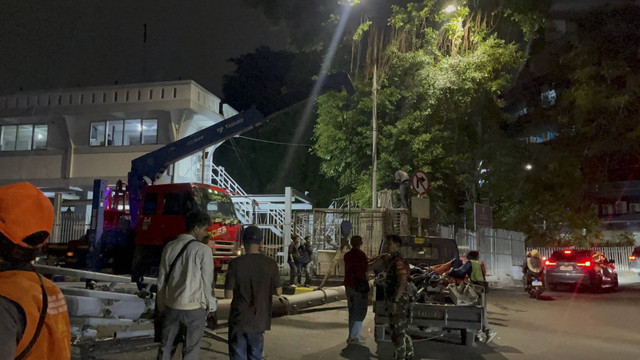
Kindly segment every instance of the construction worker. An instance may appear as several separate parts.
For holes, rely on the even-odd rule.
[[[469,251],[466,257],[469,263],[471,263],[471,273],[469,276],[471,283],[482,287],[483,291],[481,292],[483,309],[484,309],[483,324],[483,328],[482,330],[485,335],[485,342],[490,342],[497,334],[495,331],[491,330],[486,313],[487,305],[486,299],[488,287],[488,283],[486,281],[486,269],[484,263],[479,260],[479,251]]]
[[[388,235],[386,240],[389,245],[389,250],[390,256],[386,262],[385,293],[385,298],[387,301],[387,311],[390,315],[390,325],[392,332],[392,340],[394,344],[396,360],[412,359],[414,355],[414,351],[411,337],[407,333],[407,327],[410,321],[410,300],[407,292],[408,276],[408,263],[401,257],[400,250],[402,243],[402,239],[396,235]]]
[[[400,202],[403,208],[410,209],[411,199],[412,194],[413,196],[413,192],[411,189],[411,182],[409,177],[407,173],[403,171],[397,170],[394,175],[395,180],[399,185],[399,189],[398,187],[400,198]]]
[[[53,207],[50,200],[33,185],[25,182],[0,187],[0,320],[0,359],[71,359],[70,327],[66,301],[60,289],[49,280],[36,273],[31,263],[35,258],[37,248],[43,246],[51,234],[54,218]]]

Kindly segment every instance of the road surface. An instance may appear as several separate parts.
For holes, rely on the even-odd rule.
[[[613,359],[640,359],[640,282],[640,278],[626,277],[618,292],[597,294],[586,292],[573,292],[569,290],[545,293],[543,300],[537,301],[526,296],[520,287],[494,289],[489,293],[488,312],[491,326],[499,334],[490,344],[477,344],[470,348],[450,343],[455,337],[433,341],[421,341],[416,343],[416,359]],[[361,344],[346,345],[347,331],[347,318],[346,301],[326,305],[325,309],[272,320],[272,330],[265,335],[265,358],[269,360],[304,359],[392,359],[393,350],[389,344],[377,345],[373,339],[373,315],[370,310],[364,324]],[[146,339],[102,342],[90,348],[74,348],[74,359],[154,359],[158,347]],[[201,359],[228,359],[226,344],[208,338],[203,341]],[[226,337],[226,333],[220,329],[219,334]]]

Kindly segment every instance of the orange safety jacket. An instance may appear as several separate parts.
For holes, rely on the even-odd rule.
[[[66,302],[60,289],[51,281],[31,271],[12,270],[0,272],[0,295],[18,304],[24,312],[26,320],[24,332],[16,348],[15,357],[22,355],[21,359],[33,359],[68,360],[71,356],[70,325]],[[36,334],[43,307],[43,287],[47,301],[47,308],[43,325],[39,334]],[[29,343],[38,335],[30,350],[23,354]]]

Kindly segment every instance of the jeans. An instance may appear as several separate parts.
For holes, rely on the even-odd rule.
[[[349,317],[348,315],[349,327],[349,338],[359,338],[362,327],[362,323],[366,316],[368,305],[368,294],[355,291],[355,289],[347,286],[346,288],[346,292],[348,304],[348,309]]]
[[[179,310],[166,307],[164,311],[165,315],[162,328],[162,337],[160,346],[157,357],[158,360],[170,360],[171,356],[171,352],[174,346],[174,340],[178,334],[181,325],[186,327],[186,336],[182,351],[182,358],[185,360],[195,360],[199,359],[200,341],[203,335],[206,324],[206,320],[207,310],[202,308],[191,310]]]
[[[231,327],[229,329],[229,337],[228,342],[229,356],[230,360],[258,360],[262,359],[264,340],[264,332],[248,332],[240,330],[236,330]]]
[[[294,281],[297,275],[297,283],[300,284],[301,280],[301,267],[300,263],[296,262],[289,262],[288,264],[290,268],[290,284],[294,284]]]
[[[300,264],[300,270],[302,277],[303,275],[305,279],[304,283],[306,284],[304,285],[309,284],[310,278],[310,272],[308,271],[308,267],[309,263],[304,263]],[[301,280],[300,276],[298,279],[298,282],[302,281]]]

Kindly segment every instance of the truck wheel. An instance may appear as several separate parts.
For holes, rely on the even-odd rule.
[[[462,344],[468,346],[473,346],[475,339],[475,332],[471,330],[465,329],[461,329],[461,336]]]

